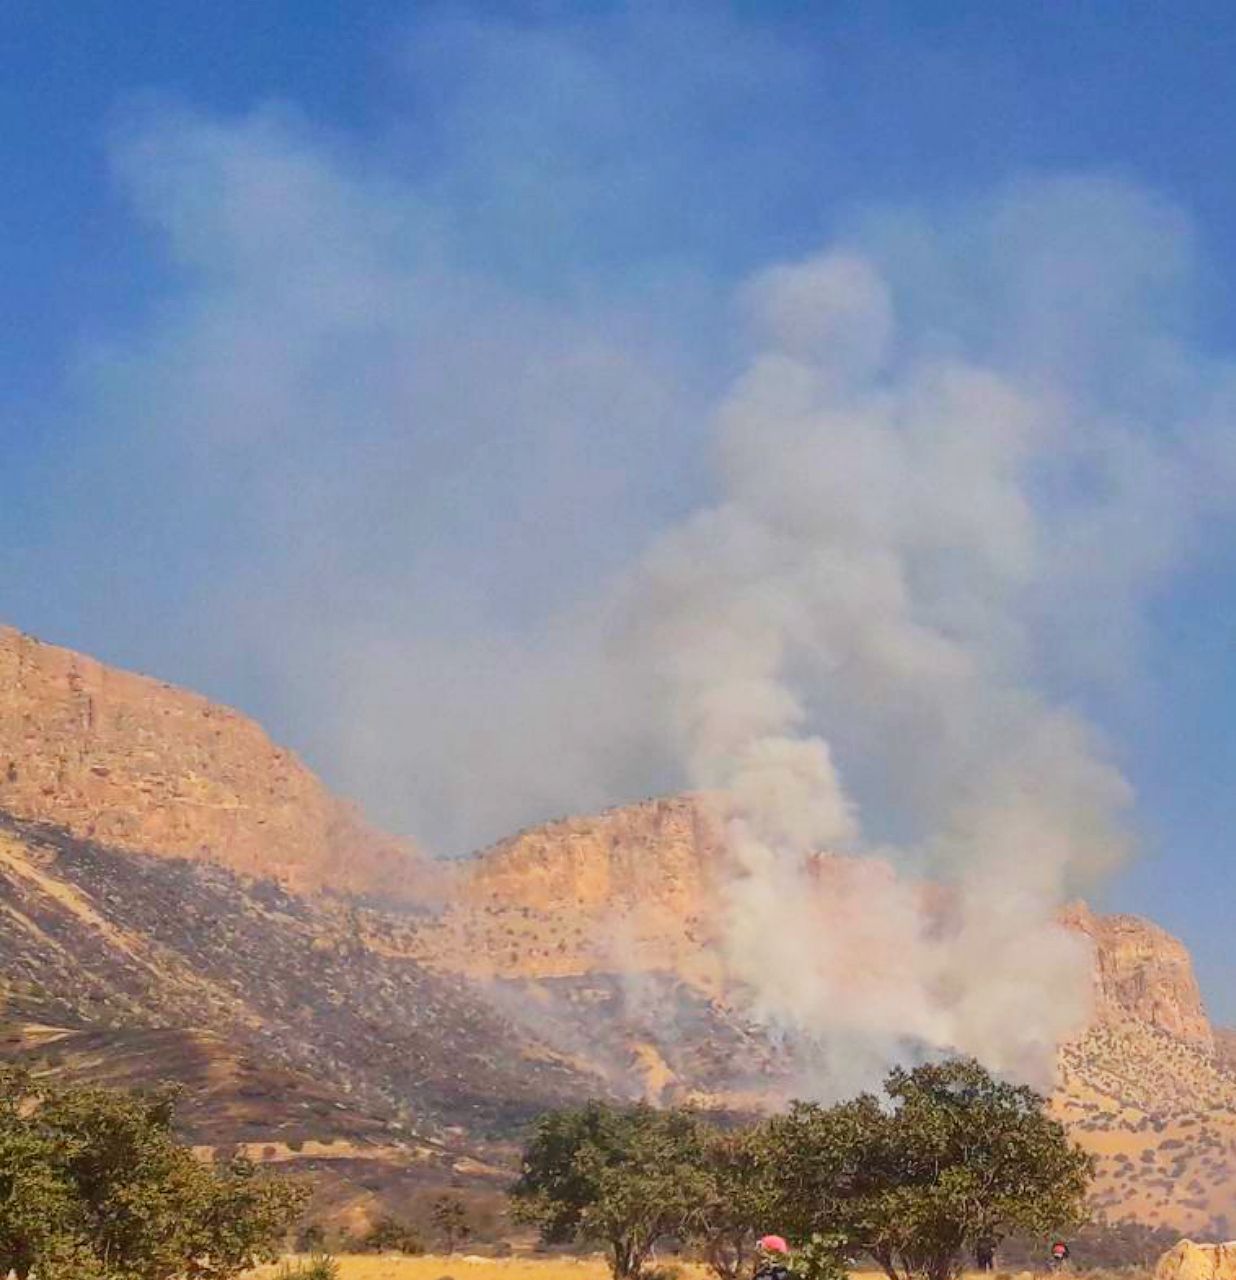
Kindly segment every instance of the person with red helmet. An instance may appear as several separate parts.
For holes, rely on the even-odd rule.
[[[790,1256],[789,1244],[781,1235],[770,1234],[761,1237],[757,1242],[757,1267],[754,1280],[798,1280],[789,1266]]]

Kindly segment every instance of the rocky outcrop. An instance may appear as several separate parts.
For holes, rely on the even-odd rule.
[[[596,816],[570,818],[526,830],[480,853],[466,865],[465,889],[473,900],[546,911],[572,907],[587,912],[621,910],[657,904],[685,918],[697,910],[707,891],[710,875],[722,854],[719,834],[701,801],[686,795],[655,799],[606,811]]]
[[[1181,1241],[1162,1257],[1156,1267],[1154,1275],[1155,1280],[1236,1280],[1236,1243],[1196,1244],[1187,1239]]]
[[[669,970],[701,980],[714,959],[706,954],[715,876],[722,855],[720,837],[703,804],[688,795],[646,801],[586,818],[571,818],[524,831],[459,864],[440,928],[426,937],[427,959],[477,975],[516,978],[560,977],[597,971]]]
[[[457,964],[468,972],[519,978],[580,974],[605,967],[669,970],[698,979],[714,972],[718,887],[725,861],[721,836],[704,799],[686,795],[641,802],[587,818],[572,818],[524,831],[462,863],[447,918],[451,926],[435,939],[439,961]],[[1147,920],[1128,915],[1098,916],[1084,904],[1073,904],[1061,912],[1061,923],[1089,938],[1094,948],[1095,1011],[1099,1020],[1133,1019],[1208,1053],[1216,1046],[1187,947]],[[894,875],[892,868],[823,855],[814,863],[819,892],[844,896],[856,870]],[[925,911],[947,911],[947,895],[923,889]]]
[[[669,971],[703,980],[703,968],[712,963],[701,943],[713,876],[722,849],[704,808],[690,796],[649,800],[589,817],[570,818],[528,829],[443,870],[437,889],[447,904],[436,920],[421,927],[419,953],[430,966],[475,977],[518,981],[577,977],[597,972]]]
[[[414,850],[368,827],[352,807],[336,799],[292,753],[273,744],[257,724],[236,712],[171,685],[111,668],[70,650],[48,645],[14,630],[0,627],[0,810],[22,820],[44,823],[115,848],[208,860],[248,875],[273,878],[295,889],[395,894],[409,893],[414,877]]]
[[[1188,949],[1180,941],[1148,920],[1128,915],[1098,916],[1083,904],[1073,904],[1061,915],[1064,922],[1092,940],[1094,946],[1096,1011],[1100,1018],[1133,1018],[1190,1045],[1212,1052],[1216,1046]]]

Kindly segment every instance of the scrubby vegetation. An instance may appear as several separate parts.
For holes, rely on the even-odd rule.
[[[1181,1240],[1180,1233],[1168,1228],[1135,1222],[1110,1223],[1100,1219],[1086,1224],[1078,1230],[1071,1240],[1072,1262],[1076,1268],[1091,1271],[1127,1270],[1150,1271],[1163,1254]],[[1051,1241],[1046,1235],[1014,1235],[1001,1245],[998,1262],[1002,1268],[1013,1271],[1042,1269]]]
[[[1073,1228],[1081,1223],[1093,1162],[1046,1113],[1046,1101],[1032,1090],[996,1080],[971,1059],[890,1072],[882,1099],[870,1094],[830,1107],[797,1103],[787,1114],[722,1134],[691,1111],[592,1105],[548,1114],[538,1125],[513,1192],[519,1217],[538,1226],[546,1242],[586,1241],[606,1247],[616,1280],[640,1277],[656,1243],[669,1237],[696,1244],[722,1280],[732,1280],[746,1265],[758,1235],[775,1227],[798,1242],[811,1280],[838,1275],[846,1258],[868,1257],[892,1280],[948,1280],[978,1241],[999,1242],[1014,1231],[1030,1235]]]
[[[0,1273],[47,1280],[227,1280],[261,1261],[273,1259],[304,1202],[305,1190],[297,1184],[263,1175],[246,1159],[208,1167],[173,1135],[174,1093],[136,1095],[99,1088],[53,1088],[20,1071],[5,1067],[0,1070]]]

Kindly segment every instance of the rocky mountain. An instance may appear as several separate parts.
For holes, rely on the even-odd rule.
[[[1213,1056],[1216,1049],[1216,1034],[1207,1016],[1189,952],[1181,942],[1151,922],[1131,915],[1096,916],[1085,904],[1074,904],[1061,914],[1063,922],[1087,936],[1093,944],[1096,1008],[1099,1019],[1110,1022],[1130,1018]]]
[[[257,724],[236,712],[168,684],[111,668],[83,655],[43,643],[10,628],[0,627],[0,810],[19,820],[49,823],[72,835],[120,849],[213,862],[239,873],[273,878],[296,890],[408,894],[415,882],[416,854],[410,847],[368,827],[355,809],[334,797],[290,752],[273,744]]]
[[[543,1108],[601,1093],[747,1110],[795,1090],[795,1062],[729,998],[715,940],[726,848],[704,801],[684,795],[534,827],[456,864],[432,866],[407,844],[377,833],[247,718],[193,695],[0,628],[0,977],[6,997],[0,1053],[67,1077],[145,1084],[169,1076],[186,1084],[185,1130],[202,1148],[241,1146],[264,1159],[316,1170],[324,1208],[352,1219],[407,1206],[429,1188],[452,1184],[492,1196],[521,1125]],[[1227,1175],[1236,1150],[1236,1093],[1231,1035],[1210,1028],[1185,947],[1151,923],[1129,916],[1101,917],[1076,904],[1060,920],[1090,941],[1095,959],[1095,1017],[1087,1034],[1061,1050],[1057,1111],[1101,1160],[1097,1199],[1106,1212],[1198,1231],[1236,1215]],[[815,864],[821,893],[848,894],[856,864],[822,855]]]

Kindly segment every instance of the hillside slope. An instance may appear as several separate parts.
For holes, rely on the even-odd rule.
[[[798,1087],[794,1063],[718,998],[723,986],[710,933],[724,852],[704,804],[679,796],[545,825],[502,842],[465,863],[446,912],[424,924],[418,950],[429,965],[496,979],[536,995],[546,1010],[545,1032],[603,1047],[611,1062],[625,1060],[651,1098],[740,1106],[754,1105]],[[1236,1228],[1236,1197],[1228,1177],[1236,1167],[1236,1082],[1232,1034],[1214,1031],[1207,1017],[1188,951],[1180,942],[1149,921],[1130,916],[1098,916],[1082,903],[1061,911],[1060,923],[1088,939],[1094,954],[1093,1018],[1088,1032],[1062,1049],[1054,1108],[1099,1161],[1095,1200],[1105,1213],[1196,1232]],[[821,858],[817,867],[823,892],[845,880],[845,859]]]
[[[19,996],[36,995],[60,1023],[115,1028],[208,1027],[278,1063],[300,1070],[421,1129],[463,1122],[477,1132],[509,1128],[556,1101],[598,1088],[598,1083],[541,1046],[463,982],[430,972],[397,945],[403,922],[394,918],[383,934],[360,926],[358,910],[326,898],[300,898],[272,881],[249,881],[210,864],[133,854],[0,818],[0,971]]]
[[[801,1090],[803,1063],[744,1012],[727,987],[716,941],[718,888],[725,871],[725,845],[703,802],[689,796],[658,799],[529,829],[461,863],[430,867],[405,845],[375,832],[251,722],[204,700],[0,629],[0,977],[6,996],[0,1053],[69,1078],[147,1085],[167,1075],[187,1085],[186,1132],[202,1147],[242,1146],[263,1158],[327,1169],[323,1195],[336,1207],[373,1208],[374,1188],[502,1178],[490,1161],[510,1158],[510,1141],[537,1111],[597,1094],[749,1110]],[[1101,1160],[1097,1200],[1107,1212],[1197,1231],[1236,1217],[1227,1177],[1236,1145],[1236,1082],[1230,1036],[1210,1028],[1185,947],[1146,920],[1096,916],[1080,903],[1062,912],[1061,923],[1087,938],[1094,951],[1094,1021],[1082,1039],[1061,1049],[1057,1111]],[[815,865],[820,893],[845,893],[854,863],[821,855]]]

